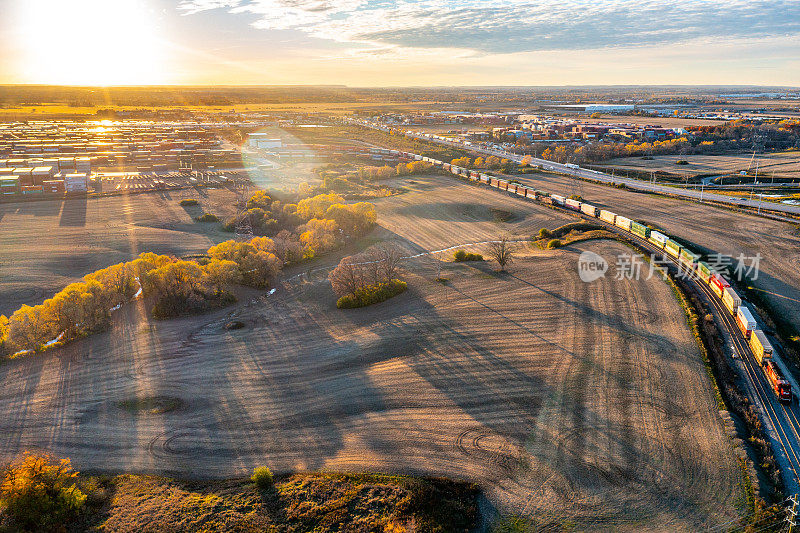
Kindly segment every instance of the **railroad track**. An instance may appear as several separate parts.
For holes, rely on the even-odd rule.
[[[784,472],[785,481],[790,493],[797,493],[800,488],[800,423],[794,402],[789,405],[782,404],[777,399],[754,357],[746,340],[737,326],[733,317],[709,287],[690,272],[688,277],[693,286],[703,295],[721,324],[728,332],[734,352],[742,362],[750,385],[751,393],[757,400],[756,404],[772,428],[773,446],[776,452],[783,456],[788,467],[788,472]],[[591,218],[592,222],[602,225],[608,230],[632,240],[641,248],[653,254],[660,253],[670,261],[670,266],[682,270],[679,260],[654,245],[647,240],[628,232],[622,233],[618,227],[597,218]],[[582,219],[589,220],[589,217],[581,215]]]

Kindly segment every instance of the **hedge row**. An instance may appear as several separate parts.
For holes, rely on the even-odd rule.
[[[345,295],[338,299],[337,304],[337,308],[346,309],[363,307],[382,302],[407,290],[407,283],[397,279],[369,286],[356,290],[354,295]]]

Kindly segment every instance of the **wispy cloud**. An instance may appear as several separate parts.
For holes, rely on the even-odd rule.
[[[713,41],[800,35],[800,3],[795,0],[546,0],[535,1],[507,0],[182,0],[178,9],[188,14],[216,10],[257,16],[254,27],[269,30],[296,30],[317,38],[364,45],[380,50],[453,48],[491,54],[531,51],[572,50],[678,44],[701,39]]]

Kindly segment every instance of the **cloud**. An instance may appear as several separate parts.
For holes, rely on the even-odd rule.
[[[738,39],[787,37],[800,35],[800,2],[794,0],[539,0],[256,0],[182,0],[178,9],[188,14],[212,10],[223,10],[229,13],[255,15],[254,27],[266,30],[296,30],[314,37],[358,45],[383,51],[409,49],[460,49],[482,54],[497,54],[532,51],[577,50],[678,44],[696,41],[734,41]]]

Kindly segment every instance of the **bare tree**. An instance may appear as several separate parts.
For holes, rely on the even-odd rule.
[[[390,280],[394,278],[397,272],[400,260],[402,259],[402,253],[395,245],[381,244],[377,248],[382,260],[382,277],[386,280]]]
[[[353,256],[349,256],[342,259],[338,265],[329,275],[333,290],[339,296],[344,296],[350,294],[354,295],[357,289],[363,287],[364,283],[364,272],[361,264],[357,257]]]
[[[497,262],[500,267],[501,271],[505,271],[505,267],[513,261],[513,256],[514,252],[513,245],[508,241],[508,237],[504,236],[497,241],[490,243],[488,253],[489,257]]]

